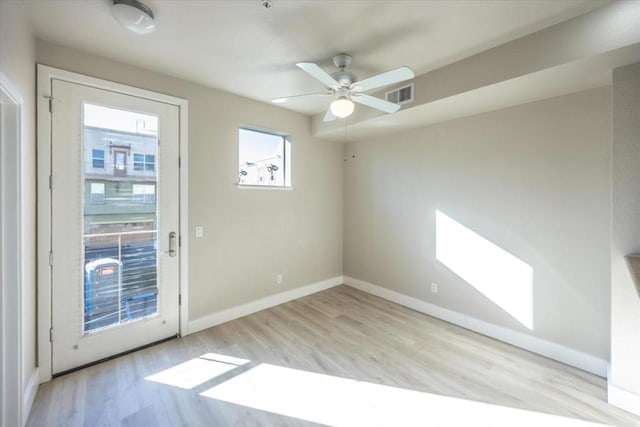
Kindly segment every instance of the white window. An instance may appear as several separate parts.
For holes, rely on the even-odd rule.
[[[148,204],[155,203],[156,199],[155,190],[155,184],[133,184],[133,190],[132,188],[133,198],[134,202]]]
[[[105,195],[105,183],[90,183],[90,204],[104,204],[106,200]]]
[[[290,177],[291,163],[291,144],[287,135],[271,132],[246,128],[239,128],[239,184],[251,186],[291,187]]]

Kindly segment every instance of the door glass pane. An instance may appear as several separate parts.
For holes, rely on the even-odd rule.
[[[159,119],[155,116],[85,103],[83,120],[84,242],[83,250],[84,262],[84,278],[82,291],[84,295],[84,332],[88,333],[154,315],[158,312],[157,285],[157,168],[156,164],[158,145],[157,132]]]

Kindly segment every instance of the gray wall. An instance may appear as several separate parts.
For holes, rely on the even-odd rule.
[[[611,88],[605,87],[439,124],[390,136],[348,144],[346,156],[344,207],[344,274],[489,322],[523,332],[608,360],[609,356],[610,192]],[[534,329],[530,331],[435,259],[435,213],[437,209],[533,267],[534,281]],[[441,285],[438,294],[429,293],[432,281]]]
[[[82,52],[39,41],[37,45],[37,61],[43,64],[188,99],[189,106],[189,222],[191,227],[189,249],[189,318],[194,319],[266,296],[341,275],[342,271],[342,217],[343,145],[310,138],[310,121],[308,117],[266,104]],[[258,190],[238,189],[235,185],[238,173],[237,152],[238,127],[240,123],[291,133],[292,140],[292,190]],[[205,238],[196,240],[192,229],[197,225],[204,226]],[[281,272],[284,276],[284,283],[276,286],[276,276]]]
[[[35,194],[36,190],[35,133],[35,43],[23,6],[20,2],[0,1],[0,69],[17,89],[23,98],[23,142],[20,153],[21,159],[21,216],[22,226],[21,233],[22,257],[21,282],[17,285],[21,287],[23,301],[22,312],[23,353],[23,385],[27,385],[36,367],[36,216],[35,212],[36,204]]]
[[[636,412],[640,411],[637,402],[640,402],[640,298],[635,289],[624,259],[627,254],[640,254],[640,63],[615,70],[613,78],[613,170],[612,189],[613,211],[612,216],[611,289],[611,367],[610,384],[637,395],[635,408]]]

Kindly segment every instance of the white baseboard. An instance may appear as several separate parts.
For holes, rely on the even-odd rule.
[[[344,283],[352,287],[451,323],[527,350],[532,352],[603,377],[607,375],[608,362],[592,355],[555,343],[517,331],[483,321],[461,313],[446,309],[416,298],[390,290],[386,288],[344,275]]]
[[[625,390],[612,385],[608,383],[608,402],[609,404],[617,407],[634,414],[640,416],[640,395]]]
[[[338,276],[333,278],[307,285],[287,291],[262,298],[258,300],[217,312],[189,321],[188,326],[188,333],[190,334],[251,314],[299,298],[339,285],[343,284],[343,276]]]
[[[26,424],[30,412],[39,386],[39,369],[37,366],[32,372],[28,384],[26,385],[23,397],[23,403],[22,407],[23,411],[22,418],[23,424]]]

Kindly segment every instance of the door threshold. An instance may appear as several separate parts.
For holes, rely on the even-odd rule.
[[[172,336],[138,347],[105,358],[92,362],[67,370],[58,373],[52,374],[52,379],[60,377],[83,369],[109,361],[113,359],[133,353],[137,351],[141,350],[160,344],[173,340],[179,337],[177,333],[176,335]]]

